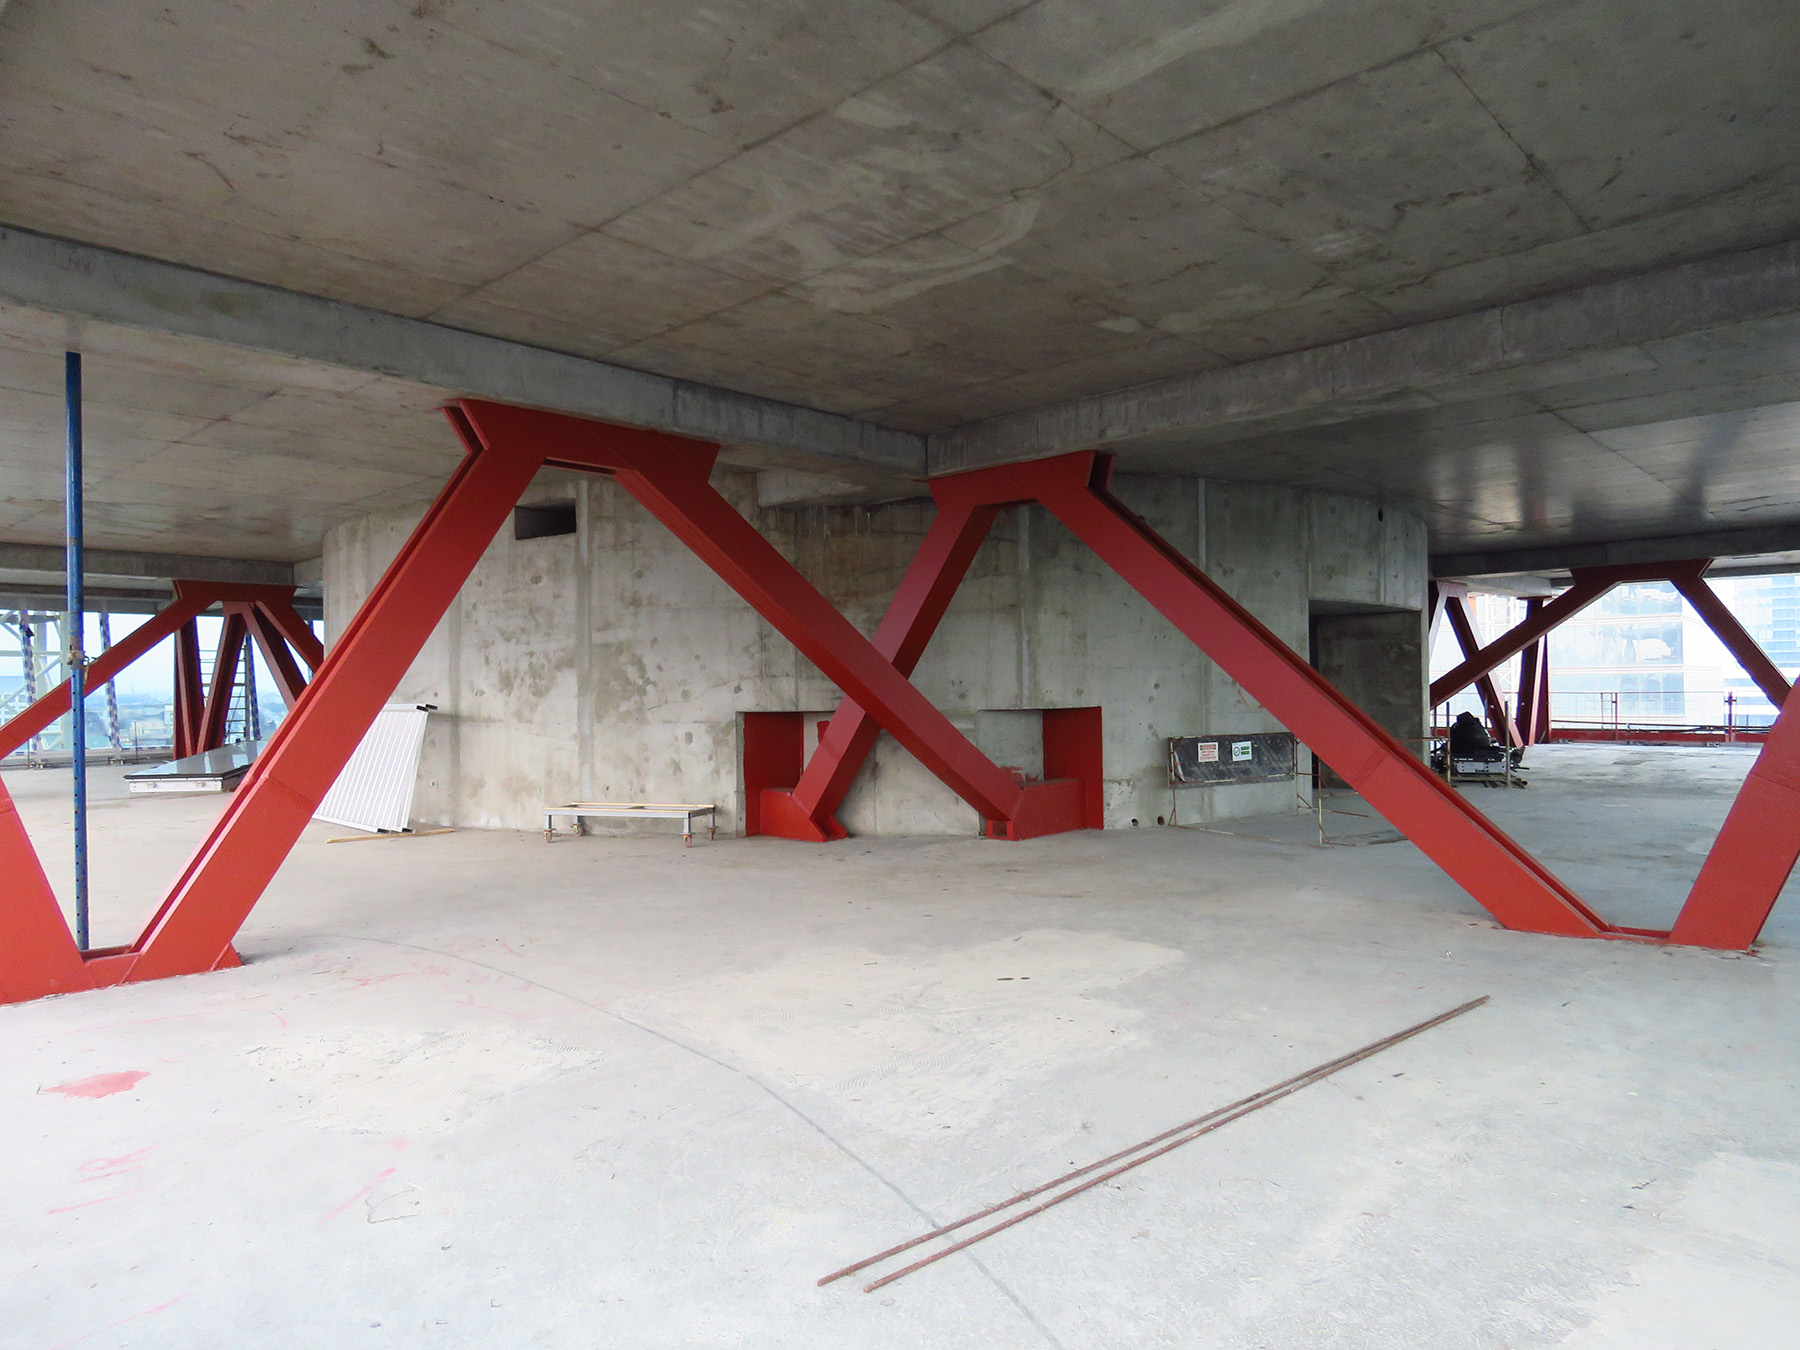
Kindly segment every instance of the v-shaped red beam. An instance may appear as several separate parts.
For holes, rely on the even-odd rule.
[[[110,952],[77,953],[29,843],[0,785],[0,862],[10,883],[0,903],[0,997],[7,1000],[204,970],[235,962],[232,939],[391,693],[538,469],[546,465],[610,474],[845,692],[845,699],[798,786],[781,807],[784,823],[814,839],[842,834],[832,816],[879,725],[990,821],[990,832],[1017,840],[1086,824],[1090,808],[1080,781],[1021,784],[976,749],[907,679],[1001,506],[1038,501],[1502,922],[1527,931],[1659,941],[1669,935],[1611,926],[1106,490],[1106,464],[1090,452],[947,477],[931,483],[941,514],[874,641],[865,638],[708,483],[718,447],[674,436],[468,399],[447,410],[469,453],[329,654],[135,943]],[[1785,715],[1770,738],[1675,930],[1676,939],[1738,948],[1751,942],[1800,849],[1800,729]],[[248,629],[260,643],[283,638],[310,661],[300,625],[268,608]],[[173,606],[157,637],[193,617]]]

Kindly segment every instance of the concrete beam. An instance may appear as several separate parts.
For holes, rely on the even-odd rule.
[[[88,613],[154,614],[170,602],[173,594],[103,587],[86,587],[84,593]],[[60,614],[66,601],[66,592],[58,587],[0,582],[0,611],[24,611]]]
[[[923,477],[926,461],[924,438],[833,414],[634,370],[432,323],[14,228],[0,228],[0,299],[29,308],[241,347],[331,366],[386,375],[444,389],[449,394],[476,396],[692,435],[699,438],[791,451],[817,459]]]
[[[1499,575],[1527,572],[1558,572],[1579,567],[1669,562],[1698,558],[1743,558],[1800,551],[1800,522],[1771,526],[1605,543],[1554,545],[1533,548],[1432,555],[1431,576],[1442,579]],[[1732,572],[1746,575],[1742,568],[1733,567]]]
[[[1798,240],[1226,368],[1188,375],[953,429],[929,438],[930,471],[937,475],[1154,436],[1240,423],[1342,403],[1341,421],[1363,414],[1358,402],[1411,391],[1425,392],[1479,376],[1546,365],[1546,385],[1568,378],[1552,362],[1800,312],[1800,245]]]
[[[166,578],[269,585],[296,585],[293,565],[279,562],[90,548],[86,550],[86,574],[92,576]],[[0,542],[0,569],[41,572],[60,576],[64,573],[65,555],[63,548],[51,545]]]
[[[151,615],[160,612],[173,598],[172,593],[162,594],[139,590],[99,587],[85,587],[86,613],[135,614]],[[0,611],[26,611],[59,614],[66,600],[66,592],[59,587],[39,586],[0,582]],[[303,618],[320,621],[323,617],[323,602],[320,598],[297,595],[293,601],[294,609]]]

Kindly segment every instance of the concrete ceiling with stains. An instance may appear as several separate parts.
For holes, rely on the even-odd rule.
[[[0,222],[925,434],[1800,236],[1800,8],[1787,0],[807,0],[721,0],[705,5],[534,0],[317,0],[308,4],[15,0],[0,15]],[[115,538],[305,557],[329,519],[420,493],[455,453],[428,407],[445,392],[244,355],[241,372],[163,339],[115,337],[91,383],[117,390],[117,426],[97,412],[98,454],[118,459]],[[1544,410],[1494,404],[1478,435],[1420,418],[1230,440],[1198,433],[1143,446],[1144,466],[1301,481],[1311,436],[1370,465],[1362,489],[1418,498],[1446,542],[1524,527],[1516,509],[1467,510],[1592,433]],[[54,494],[29,448],[53,421],[55,323],[18,313],[0,331],[1,432],[11,449],[3,534],[36,538]],[[1594,519],[1560,508],[1547,535],[1677,528],[1679,511]],[[1797,417],[1748,423],[1763,462],[1795,450]],[[1659,409],[1656,423],[1745,410],[1742,396]],[[1418,466],[1435,456],[1462,467],[1442,490]],[[1600,473],[1599,498],[1649,490]],[[1769,374],[1746,348],[1745,380]]]

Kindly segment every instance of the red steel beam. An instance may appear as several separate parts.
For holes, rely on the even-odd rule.
[[[87,670],[88,687],[98,689],[187,623],[206,606],[204,601],[178,598],[96,657]],[[66,680],[0,726],[0,757],[10,754],[70,710],[70,688]]]
[[[250,633],[275,681],[279,692],[286,706],[291,710],[304,690],[307,678],[301,671],[281,626],[272,618],[266,605],[258,603],[247,607],[246,618]],[[310,665],[316,669],[316,661]]]
[[[1515,723],[1523,745],[1530,746],[1548,739],[1547,726],[1548,696],[1548,634],[1526,645],[1522,655],[1520,679],[1516,700]],[[1532,620],[1542,607],[1542,600],[1534,597],[1526,601],[1526,621]]]
[[[1435,708],[1466,688],[1480,676],[1488,673],[1610,590],[1617,582],[1594,577],[1577,577],[1574,585],[1486,647],[1480,649],[1430,685],[1430,706]]]
[[[1669,579],[1777,710],[1784,708],[1791,689],[1790,684],[1752,636],[1747,632],[1702,576],[1704,563],[1691,565],[1691,570],[1672,571]]]
[[[223,619],[200,721],[198,754],[213,750],[223,746],[229,712],[229,706],[247,635],[247,628],[243,614],[237,606],[228,605]]]
[[[323,645],[311,626],[295,609],[289,594],[257,602],[257,608],[310,670],[317,670],[324,660]]]
[[[934,774],[1008,838],[1021,839],[1081,826],[1066,822],[1071,810],[1066,784],[1020,784],[983,754],[707,482],[717,447],[661,433],[634,430],[477,400],[462,400],[460,410],[486,443],[542,446],[545,464],[609,473],[837,685]]]
[[[1490,670],[1481,672],[1474,681],[1486,714],[1490,732],[1495,740],[1516,748],[1524,744],[1519,731],[1508,712],[1495,684]],[[1467,604],[1466,588],[1447,588],[1440,594],[1440,603],[1465,658],[1474,656],[1480,649]]]
[[[1619,584],[1642,581],[1671,581],[1677,576],[1705,569],[1709,560],[1691,560],[1682,562],[1618,565],[1572,569],[1573,585],[1509,631],[1431,684],[1430,704],[1435,708],[1474,682],[1479,675],[1491,671]]]
[[[245,607],[264,612],[272,631],[279,634],[310,670],[316,670],[324,658],[323,646],[309,624],[293,606],[295,587],[242,583],[202,582],[182,580],[174,582],[177,596],[191,596],[202,600],[209,605],[215,603]]]
[[[172,757],[178,759],[199,753],[204,703],[199,663],[199,641],[197,623],[191,618],[174,631],[174,722],[172,742]]]
[[[541,455],[488,450],[465,434],[469,452],[325,660],[288,717],[283,721],[131,950],[109,973],[118,982],[207,970],[229,950],[229,944],[360,741],[541,464]]]
[[[1791,695],[1783,705],[1705,861],[1668,939],[1672,943],[1722,949],[1746,949],[1754,943],[1800,856],[1800,715],[1796,715],[1797,702]]]
[[[291,605],[293,588],[185,581],[175,582],[176,599],[96,657],[87,669],[87,687],[100,688],[217,602],[242,606],[247,613],[267,613],[282,617],[254,634],[290,705],[305,683],[286,647],[287,635],[297,624],[316,649],[319,643]],[[0,726],[0,757],[10,754],[69,711],[69,685],[66,679]],[[197,645],[193,649],[193,677],[197,681]],[[183,721],[178,707],[177,731]],[[181,687],[178,680],[176,697],[181,700]]]
[[[1504,834],[1172,546],[1103,488],[1107,462],[1084,452],[1025,464],[978,470],[962,476],[962,491],[990,502],[1038,501],[1208,656],[1507,927],[1574,936],[1620,936],[1533,857]]]
[[[117,952],[80,952],[4,784],[0,784],[0,875],[6,882],[0,893],[0,1004],[90,988],[112,981],[106,972],[118,962]],[[194,618],[218,598],[207,583],[177,583],[174,601],[96,657],[87,670],[93,686],[108,682],[171,636],[192,631]],[[0,728],[0,754],[9,753],[70,709],[70,689],[66,680]],[[227,946],[213,965],[235,964],[236,956]],[[197,643],[188,641],[187,654],[196,658],[194,676],[197,681]],[[279,599],[292,591],[263,587]]]
[[[706,482],[716,448],[672,437],[472,402],[447,410],[470,452],[331,652],[139,937],[130,947],[88,954],[82,971],[92,987],[212,969],[236,962],[230,942],[335,778],[538,468],[548,462],[613,474],[849,692],[870,703],[907,747],[960,783],[975,805],[1015,838],[1080,825],[1061,783],[1021,787],[970,744]],[[191,617],[176,631],[192,686],[198,683]]]
[[[90,980],[65,918],[4,783],[0,781],[0,936],[0,1004],[90,988]]]
[[[854,698],[867,703],[898,740],[988,816],[1005,820],[1021,837],[1055,822],[1003,771],[979,754],[707,481],[717,447],[677,437],[467,399],[448,411],[470,453],[321,666],[130,953],[108,972],[116,979],[137,980],[207,969],[224,951],[360,739],[540,465],[613,473],[617,480]],[[1062,794],[1051,791],[1045,803],[1059,807]]]
[[[903,676],[910,677],[999,512],[999,506],[955,500],[940,501],[938,511],[873,639],[873,646]],[[873,746],[881,726],[853,699],[846,696],[838,706],[792,792],[766,791],[762,803],[764,833],[818,842],[844,838],[846,832],[834,816]]]
[[[706,482],[717,448],[675,437],[469,400],[447,411],[470,452],[375,588],[136,942],[124,949],[78,954],[4,788],[0,784],[0,860],[12,885],[0,903],[9,942],[0,945],[0,999],[213,969],[236,963],[230,942],[345,763],[535,473],[544,463],[611,474],[917,757],[1015,838],[1062,828],[1067,784],[1021,786],[974,748],[908,682],[894,661],[915,663],[996,507],[1036,499],[1506,925],[1542,932],[1661,940],[1665,935],[1609,926],[1104,488],[1105,462],[1088,453],[961,475],[933,487],[941,499],[969,509],[952,516],[885,623],[882,648],[866,640]],[[1783,718],[1770,738],[1689,900],[1674,940],[1747,946],[1800,850],[1800,719]],[[251,629],[308,651],[287,598],[244,595]],[[163,621],[198,685],[192,614],[212,600],[186,593]],[[1557,622],[1556,601],[1539,612],[1536,634],[1513,634],[1477,655],[1496,664]],[[1577,591],[1604,589],[1635,569],[1609,569],[1609,578],[1577,577]],[[1756,849],[1771,828],[1780,832],[1779,858],[1756,860]],[[867,720],[849,717],[844,736],[853,746]],[[828,786],[843,765],[819,767]],[[188,689],[188,712],[198,712],[197,688]],[[140,637],[138,655],[165,633]]]

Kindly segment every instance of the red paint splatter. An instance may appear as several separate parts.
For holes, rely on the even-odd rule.
[[[133,1169],[154,1146],[152,1145],[124,1155],[91,1159],[79,1164],[77,1170],[83,1182],[121,1174]]]
[[[365,987],[395,979],[402,978],[410,972],[392,972],[387,974],[357,977],[350,977],[359,987]]]
[[[90,1332],[83,1334],[72,1339],[58,1343],[49,1350],[64,1350],[137,1320],[159,1313],[183,1301],[185,1294],[166,1302],[143,1310]]]
[[[149,1075],[147,1071],[122,1071],[101,1074],[40,1090],[44,1092],[59,1093],[72,1098],[86,1098],[95,1099],[130,1090]]]
[[[380,1183],[399,1169],[390,1166],[378,1173],[373,1180],[342,1203],[320,1218],[321,1223],[326,1222],[344,1212],[357,1202],[369,1196]]]
[[[86,1208],[143,1193],[150,1188],[145,1187],[135,1190],[101,1197],[45,1210],[45,1215],[54,1215]]]
[[[460,1005],[475,1009],[495,1012],[522,1020],[540,1020],[542,1015],[523,1012],[500,1007],[475,1000],[472,994],[465,992],[454,1001]]]

